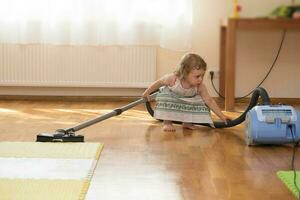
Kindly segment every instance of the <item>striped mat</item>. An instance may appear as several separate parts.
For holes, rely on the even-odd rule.
[[[0,142],[0,192],[1,200],[34,200],[39,199],[48,200],[73,200],[84,199],[86,195],[96,165],[103,147],[101,143],[48,143],[26,142]]]

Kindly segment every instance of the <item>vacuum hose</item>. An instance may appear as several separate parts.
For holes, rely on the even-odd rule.
[[[237,118],[233,120],[227,121],[227,123],[223,122],[213,122],[215,128],[223,128],[232,127],[237,125],[243,122],[245,119],[247,112],[255,106],[256,106],[258,101],[259,97],[261,97],[263,106],[264,105],[270,105],[270,101],[269,96],[265,89],[261,87],[259,87],[255,89],[250,100],[250,102],[246,110]],[[148,101],[144,104],[146,104],[146,108],[148,112],[152,117],[154,116],[154,112],[151,106],[151,105]],[[202,123],[195,123],[195,125],[210,126],[210,124]],[[180,122],[174,122],[177,123],[182,123]]]

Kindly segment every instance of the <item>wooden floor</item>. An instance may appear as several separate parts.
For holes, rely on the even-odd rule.
[[[271,146],[249,147],[245,145],[244,134],[244,125],[222,130],[200,127],[197,131],[182,130],[181,126],[176,126],[176,133],[166,133],[161,131],[161,123],[156,121],[146,113],[145,108],[141,105],[122,114],[80,131],[79,133],[85,135],[86,142],[100,142],[105,144],[86,199],[123,200],[177,200],[234,199],[238,200],[255,199],[285,199],[294,199],[292,195],[276,176],[276,171],[290,169],[292,150],[291,146]],[[129,102],[75,102],[53,101],[2,101],[0,103],[0,141],[35,141],[37,134],[43,132],[51,132],[59,128],[68,128],[78,123],[105,113]],[[297,150],[296,167],[300,170],[300,156]],[[233,117],[240,113],[227,113]]]

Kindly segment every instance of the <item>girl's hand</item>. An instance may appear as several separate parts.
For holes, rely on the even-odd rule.
[[[146,100],[150,102],[151,100],[150,95],[146,92],[145,91],[142,95],[142,98],[148,99]]]
[[[227,126],[227,124],[228,122],[232,120],[231,118],[225,115],[224,117],[225,117],[223,121],[224,121]]]
[[[226,125],[227,125],[229,121],[233,120],[229,117],[225,115],[223,115],[222,119],[221,117],[222,122],[223,120]]]

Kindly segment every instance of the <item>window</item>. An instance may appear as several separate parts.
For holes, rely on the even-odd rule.
[[[33,43],[66,44],[77,45],[156,45],[175,50],[188,50],[191,45],[192,7],[192,0],[25,0],[0,0],[0,43],[23,43],[21,44]]]

